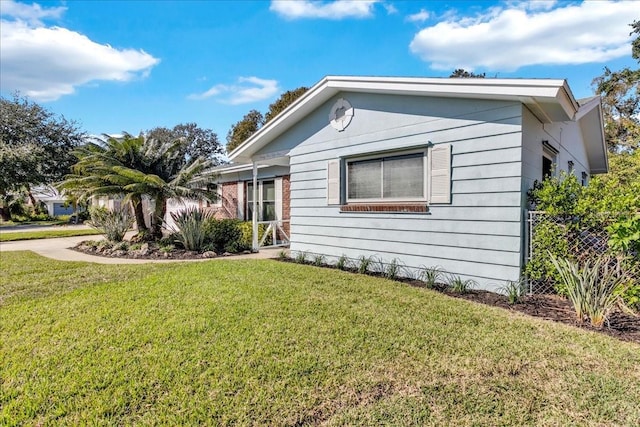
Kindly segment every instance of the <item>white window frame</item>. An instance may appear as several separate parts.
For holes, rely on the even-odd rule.
[[[345,158],[345,196],[347,204],[370,203],[388,203],[411,202],[427,202],[429,189],[428,182],[429,173],[428,160],[428,147],[423,148],[399,151],[386,152],[350,158]],[[423,156],[423,197],[373,198],[359,198],[357,199],[349,198],[349,164],[355,162],[398,157],[421,153]],[[381,194],[383,193],[384,179],[381,179]],[[382,170],[381,176],[384,177],[384,170]],[[384,161],[381,166],[384,168]]]
[[[266,178],[268,179],[258,180],[258,200],[257,204],[258,214],[258,221],[265,221],[263,217],[264,189],[264,182],[268,183],[272,182],[274,186],[274,195],[275,199],[273,200],[274,204],[275,214],[276,218],[273,220],[278,220],[278,203],[277,199],[278,195],[277,186],[277,178]],[[253,194],[253,190],[250,188],[253,184],[253,181],[247,181],[245,187],[247,196],[246,198],[245,207],[247,214],[250,212],[253,207],[253,201],[250,199]]]

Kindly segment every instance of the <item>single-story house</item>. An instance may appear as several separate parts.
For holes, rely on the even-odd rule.
[[[68,201],[65,196],[61,194],[54,188],[50,186],[39,186],[32,189],[32,194],[35,199],[36,200],[46,205],[48,215],[53,217],[63,215],[70,215],[74,213],[74,206],[70,203]]]
[[[465,279],[474,279],[482,289],[497,290],[507,281],[519,279],[525,256],[527,192],[536,180],[563,170],[573,173],[586,184],[592,174],[607,173],[608,165],[600,98],[576,100],[565,80],[537,79],[473,79],[327,76],[290,106],[228,155],[233,164],[220,168],[220,201],[217,207],[218,217],[237,217],[255,221],[281,221],[286,225],[292,254],[307,252],[310,256],[321,255],[330,262],[344,255],[352,259],[374,256],[386,263],[395,260],[407,268],[437,267]],[[254,235],[254,251],[259,249]]]

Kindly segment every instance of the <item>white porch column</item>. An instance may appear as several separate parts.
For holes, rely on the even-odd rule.
[[[257,168],[257,163],[253,160],[253,185],[252,192],[253,190],[252,211],[252,252],[259,252],[258,244],[259,246],[258,237],[258,191]]]

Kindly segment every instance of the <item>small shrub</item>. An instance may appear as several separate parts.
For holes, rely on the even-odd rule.
[[[205,227],[205,221],[211,219],[213,215],[210,211],[205,211],[198,208],[188,208],[190,209],[181,210],[177,212],[172,212],[171,215],[178,231],[174,234],[174,238],[182,244],[186,250],[193,251],[201,251],[205,243],[207,235],[207,230]]]
[[[247,246],[243,239],[243,232],[241,228],[242,221],[235,219],[227,219],[217,220],[211,218],[205,222],[204,228],[206,235],[206,243],[210,243],[215,247],[215,251],[219,253],[226,252],[235,253],[244,251],[251,248],[250,242]]]
[[[426,288],[434,288],[444,279],[444,272],[440,267],[436,266],[434,267],[425,267],[422,269],[420,278],[425,284]]]
[[[129,246],[129,249],[132,251],[136,251],[141,249],[142,247],[142,243],[134,243]]]
[[[397,279],[400,268],[399,261],[397,258],[394,258],[386,267],[385,273],[385,277],[389,279],[393,280]]]
[[[244,248],[248,249],[252,248],[253,230],[252,222],[250,221],[239,222],[239,226],[241,230],[242,236],[240,241],[240,245]],[[258,224],[258,242],[260,242],[268,226],[265,224]],[[268,235],[263,244],[267,246],[272,244],[272,239],[271,235]]]
[[[123,240],[117,243],[113,246],[113,250],[116,251],[116,250],[125,251],[125,252],[129,250],[129,242]]]
[[[506,294],[509,305],[513,305],[519,303],[526,294],[527,290],[526,283],[523,279],[518,281],[509,281],[500,289]]]
[[[346,270],[348,267],[349,260],[347,256],[343,254],[343,255],[339,256],[341,257],[337,260],[336,264],[336,268],[340,269],[341,270]]]
[[[300,264],[304,264],[306,263],[307,253],[304,251],[299,251],[296,256],[295,261]]]
[[[358,269],[358,273],[362,274],[366,274],[369,270],[372,262],[372,258],[363,255],[359,258],[358,262],[358,266],[357,269]]]
[[[463,294],[468,292],[477,284],[471,279],[464,280],[459,276],[454,276],[452,275],[449,279],[448,285],[451,290],[456,293]]]
[[[129,230],[135,220],[130,214],[128,209],[126,208],[111,210],[103,208],[91,208],[90,213],[91,219],[88,225],[102,232],[105,236],[107,240],[114,242],[119,242],[123,240],[125,233]]]
[[[163,252],[164,253],[168,253],[172,252],[175,248],[176,247],[172,244],[169,244],[165,245],[159,245],[159,251]]]
[[[278,259],[281,260],[285,260],[289,258],[288,255],[287,251],[284,249],[283,249],[278,252]]]
[[[550,253],[550,258],[557,270],[561,280],[567,291],[567,295],[574,307],[578,321],[583,321],[586,315],[593,327],[601,328],[615,305],[622,302],[620,295],[625,292],[631,280],[620,266],[620,260],[605,255],[593,258],[588,258],[580,264],[564,258],[558,258]]]
[[[320,254],[316,255],[315,255],[313,263],[316,266],[320,266],[324,265],[325,261],[325,256]]]

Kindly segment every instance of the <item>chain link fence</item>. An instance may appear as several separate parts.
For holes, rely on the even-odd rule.
[[[525,269],[530,294],[539,294],[556,293],[556,271],[551,261],[550,252],[556,255],[577,261],[582,261],[607,254],[621,253],[612,249],[610,242],[611,234],[610,227],[620,220],[625,215],[615,214],[598,215],[587,218],[570,215],[554,215],[539,211],[529,211],[527,223],[527,244],[528,248]],[[627,251],[624,263],[624,267],[636,283],[640,282],[640,258],[638,253]]]

